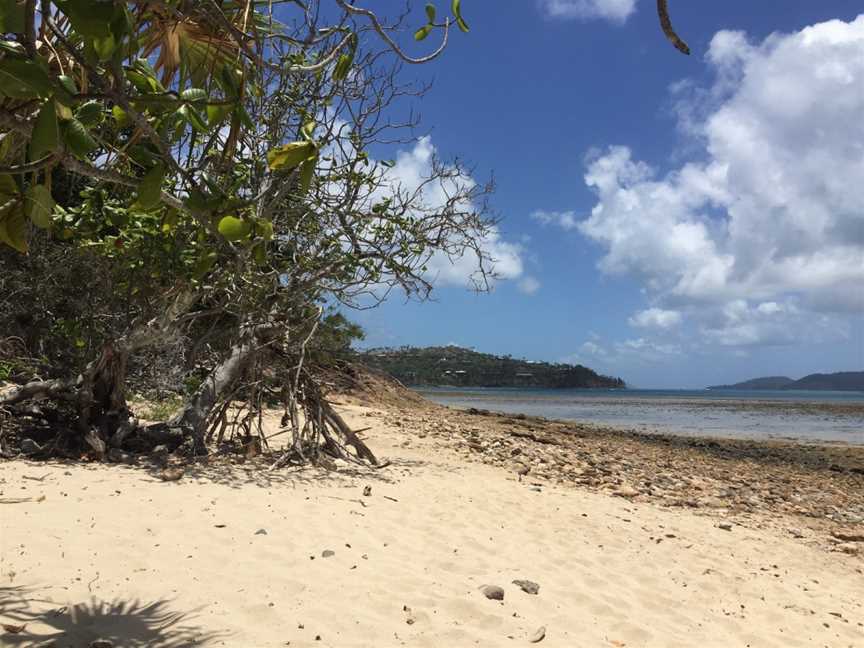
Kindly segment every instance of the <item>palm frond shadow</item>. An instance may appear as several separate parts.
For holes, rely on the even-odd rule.
[[[172,609],[170,601],[162,600],[146,603],[139,600],[114,600],[109,602],[96,599],[70,606],[58,606],[49,601],[28,597],[32,591],[24,588],[0,587],[0,620],[3,624],[24,629],[16,633],[4,630],[0,636],[0,647],[31,647],[57,645],[86,646],[97,640],[107,640],[111,645],[129,648],[179,648],[207,646],[226,634],[203,629],[193,623],[194,612],[180,612]]]

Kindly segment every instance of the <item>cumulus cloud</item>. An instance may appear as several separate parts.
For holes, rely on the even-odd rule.
[[[629,320],[629,325],[640,328],[665,330],[677,326],[682,322],[683,318],[680,312],[673,310],[666,310],[658,308],[652,308],[635,313]]]
[[[393,168],[386,170],[386,182],[375,199],[383,199],[388,192],[419,193],[421,202],[432,209],[447,202],[448,196],[455,193],[455,187],[449,186],[446,182],[426,183],[426,179],[432,175],[432,167],[435,149],[429,136],[420,137],[411,150],[398,151]],[[440,251],[432,255],[426,264],[426,276],[437,286],[451,285],[473,287],[478,269],[478,260],[474,251],[468,249],[456,256]],[[522,245],[505,240],[497,227],[491,227],[479,242],[479,246],[491,261],[491,269],[499,280],[516,279],[523,275]],[[462,187],[472,187],[473,179],[463,177],[460,181]]]
[[[633,315],[632,326],[662,328],[663,313],[679,313],[664,318],[667,324],[679,319],[682,311],[699,323],[706,340],[731,345],[790,343],[803,332],[793,323],[810,322],[802,331],[842,332],[844,316],[864,311],[864,60],[864,16],[848,22],[834,20],[752,44],[741,32],[720,32],[713,38],[706,60],[716,75],[714,86],[700,91],[686,85],[675,88],[682,124],[701,149],[699,158],[664,174],[635,158],[630,148],[616,145],[590,160],[584,180],[598,198],[589,218],[577,223],[580,232],[604,248],[599,266],[603,272],[638,278],[657,307]]]
[[[541,283],[535,278],[531,276],[526,276],[517,283],[517,289],[524,294],[531,296],[537,293],[541,287]]]
[[[579,19],[583,20],[596,19],[603,19],[618,23],[623,23],[636,11],[636,0],[538,0],[541,9],[548,17],[562,19]]]
[[[540,210],[537,210],[531,213],[530,218],[543,225],[554,225],[566,230],[575,229],[579,223],[575,212],[571,211],[560,212]]]

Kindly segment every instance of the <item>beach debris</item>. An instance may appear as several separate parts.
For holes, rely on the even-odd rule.
[[[614,490],[612,494],[615,496],[620,497],[627,499],[631,499],[637,497],[641,492],[629,486],[625,485]]]
[[[479,589],[487,599],[503,601],[504,597],[504,590],[500,586],[492,585],[484,585]]]
[[[406,605],[403,605],[403,610],[406,614],[406,624],[412,625],[416,622],[416,618],[414,617],[412,609]]]
[[[158,476],[163,481],[169,482],[172,481],[178,481],[184,476],[185,472],[184,468],[177,467],[175,468],[167,468],[160,472]]]
[[[335,556],[335,551],[327,549],[322,552],[322,558],[328,558],[334,556]]]
[[[263,528],[261,528],[256,531],[254,535],[266,535],[269,533]]]
[[[4,631],[13,634],[19,634],[25,630],[27,624],[19,625],[5,624],[5,623],[1,625]]]
[[[846,542],[864,542],[864,530],[857,531],[849,530],[832,530],[832,536],[837,539]]]
[[[727,531],[732,531],[733,525],[730,523],[722,523],[722,522],[717,524],[717,528]]]
[[[121,463],[130,465],[135,463],[135,455],[117,448],[113,448],[108,451],[107,457],[108,461],[115,463]]]
[[[538,594],[539,590],[539,584],[529,580],[522,580],[518,579],[511,582],[517,586],[525,593],[534,595]]]
[[[110,640],[102,639],[97,639],[89,644],[89,648],[114,648],[114,644]]]
[[[546,634],[546,626],[540,626],[529,639],[529,643],[539,643],[545,638]]]
[[[371,496],[372,492],[372,488],[371,485],[365,485],[363,489],[363,496],[367,497]]]

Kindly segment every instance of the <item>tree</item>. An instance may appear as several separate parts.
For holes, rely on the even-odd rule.
[[[460,164],[435,161],[430,176],[409,191],[394,182],[386,163],[369,154],[376,143],[401,141],[413,122],[390,123],[394,103],[423,91],[400,82],[399,65],[426,63],[443,53],[453,28],[469,31],[457,0],[442,21],[433,4],[425,7],[426,23],[413,34],[417,42],[438,31],[442,42],[428,55],[414,58],[402,50],[392,34],[410,17],[406,13],[386,22],[373,12],[341,0],[310,2],[163,1],[159,2],[5,0],[0,6],[0,83],[0,227],[2,288],[24,307],[0,313],[16,349],[23,345],[41,376],[0,399],[0,406],[17,407],[37,396],[55,399],[73,424],[63,441],[84,440],[98,456],[139,436],[192,442],[202,452],[208,438],[223,437],[232,405],[242,398],[248,407],[231,425],[250,432],[264,402],[280,382],[294,455],[302,458],[322,447],[342,457],[376,459],[325,402],[306,357],[327,303],[382,299],[394,286],[423,298],[432,287],[423,267],[432,254],[476,255],[478,287],[485,287],[492,268],[481,243],[494,224],[483,207],[487,187],[477,187]],[[166,356],[198,375],[198,385],[176,417],[158,426],[143,429],[130,416],[125,394],[129,365]],[[663,0],[657,2],[665,32],[674,35]],[[434,187],[443,198],[430,203],[427,190]]]

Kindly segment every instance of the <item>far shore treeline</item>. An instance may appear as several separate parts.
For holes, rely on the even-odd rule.
[[[406,385],[494,387],[598,388],[626,388],[625,382],[619,378],[601,375],[589,368],[579,365],[553,364],[482,353],[456,346],[418,348],[410,347],[369,349],[357,352],[358,360],[369,367],[384,371]]]

